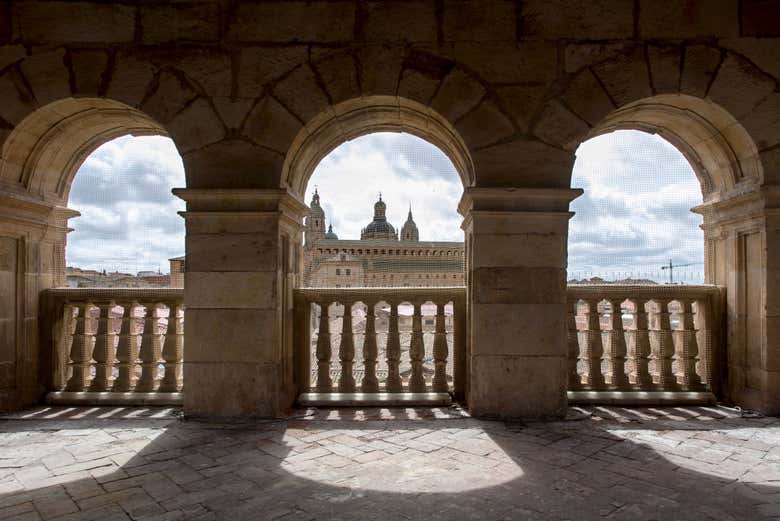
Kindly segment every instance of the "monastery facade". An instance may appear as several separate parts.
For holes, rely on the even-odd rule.
[[[305,224],[304,267],[304,286],[311,287],[422,287],[462,286],[464,282],[464,242],[420,241],[418,228],[413,218],[411,207],[399,234],[386,217],[386,203],[380,198],[374,205],[374,215],[372,221],[362,230],[360,240],[340,240],[331,227],[326,228],[326,215],[320,203],[320,196],[315,189]]]

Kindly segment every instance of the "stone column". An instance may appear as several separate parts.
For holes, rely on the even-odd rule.
[[[65,284],[65,248],[68,219],[80,215],[74,211],[58,205],[56,201],[46,201],[10,188],[0,188],[0,410],[18,409],[38,402],[53,381],[52,375],[55,367],[50,332],[46,326],[52,323],[40,319],[54,316],[54,310],[49,309],[46,302],[40,303],[40,291]]]
[[[295,398],[292,332],[293,313],[292,290],[298,274],[304,204],[281,189],[175,189],[174,194],[187,201],[187,211],[182,213],[187,224],[184,299],[186,314],[184,324],[186,340],[184,358],[185,414],[195,416],[247,416],[272,417],[289,407]]]
[[[582,190],[557,189],[468,188],[464,194],[458,210],[464,217],[467,251],[467,301],[469,376],[469,406],[472,413],[483,416],[522,417],[563,416],[566,409],[567,369],[566,289],[567,237],[570,203]]]

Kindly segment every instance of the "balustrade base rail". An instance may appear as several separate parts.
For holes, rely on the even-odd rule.
[[[570,405],[606,405],[643,406],[700,405],[716,403],[716,396],[710,392],[663,391],[568,391],[567,396]]]
[[[298,405],[306,407],[327,407],[331,406],[348,407],[404,407],[423,406],[430,407],[451,405],[452,401],[450,394],[441,392],[405,393],[338,393],[328,392],[322,393],[310,392],[299,395]]]
[[[180,392],[79,392],[58,391],[48,393],[46,397],[46,403],[50,405],[69,405],[124,406],[182,406],[184,395]]]

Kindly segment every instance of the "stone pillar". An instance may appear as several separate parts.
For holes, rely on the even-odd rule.
[[[193,416],[246,416],[269,417],[277,416],[292,404],[295,398],[292,332],[293,314],[292,290],[297,282],[303,217],[306,206],[285,190],[223,189],[175,189],[174,194],[187,201],[187,211],[182,213],[186,223],[186,266],[184,290],[185,321],[184,378],[184,413]]]
[[[568,210],[569,202],[582,193],[579,189],[468,188],[464,194],[458,210],[464,217],[467,253],[467,305],[468,329],[469,407],[474,415],[510,417],[555,417],[565,415],[567,382],[566,277],[568,222],[572,214]]]
[[[74,211],[50,202],[24,194],[0,189],[0,410],[18,409],[35,403],[41,399],[51,379],[53,365],[50,332],[42,328],[42,317],[53,312],[40,302],[41,291],[53,287],[65,285],[65,248],[68,219],[80,215]]]

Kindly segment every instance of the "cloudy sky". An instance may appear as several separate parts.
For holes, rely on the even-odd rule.
[[[701,201],[700,189],[692,169],[675,148],[657,136],[627,130],[595,138],[579,147],[571,186],[584,188],[586,193],[574,202],[568,253],[570,275],[580,278],[598,275],[609,278],[631,275],[662,279],[667,275],[659,267],[671,260],[676,264],[699,263],[676,271],[687,282],[701,282],[703,242],[699,216],[688,211]],[[76,177],[70,196],[70,206],[83,214],[72,222],[67,251],[68,264],[88,268],[133,272],[159,269],[167,273],[167,258],[183,254],[184,221],[175,213],[185,206],[169,192],[172,187],[185,186],[181,161],[171,141],[160,137],[123,137],[103,145],[86,160]],[[366,136],[342,144],[323,160],[313,174],[306,193],[307,203],[317,185],[328,222],[341,239],[359,239],[360,229],[370,222],[379,191],[387,205],[388,220],[398,229],[402,226],[411,203],[421,240],[462,241],[461,218],[455,211],[462,192],[459,176],[447,157],[429,143],[408,134],[383,133]]]

